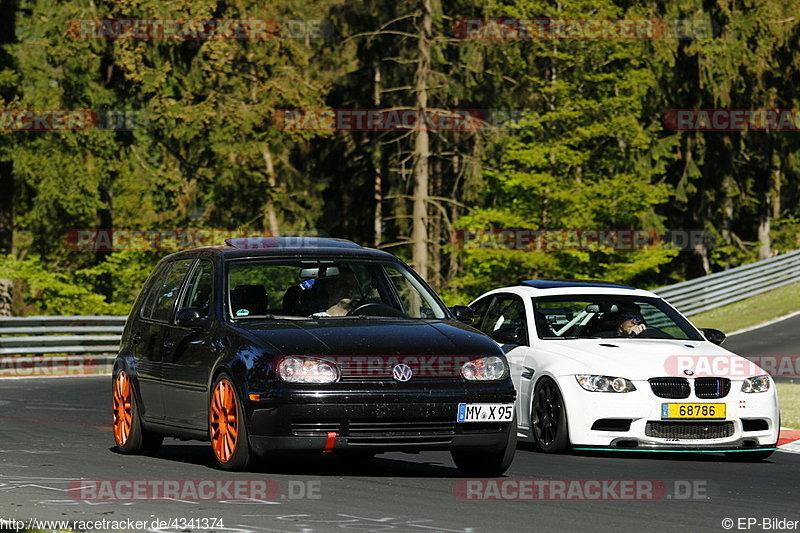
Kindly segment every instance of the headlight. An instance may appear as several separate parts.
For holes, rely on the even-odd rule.
[[[337,367],[333,362],[309,357],[284,357],[277,365],[277,374],[283,381],[294,383],[329,383],[336,382],[339,378],[339,371]]]
[[[770,389],[770,380],[769,375],[762,375],[758,376],[745,378],[740,391],[747,393],[754,393],[765,392]]]
[[[508,375],[508,368],[505,362],[501,357],[495,356],[488,356],[490,357],[481,358],[469,361],[463,364],[461,369],[461,373],[464,378],[471,381],[483,381],[500,380],[505,379]]]
[[[586,390],[592,392],[600,392],[623,393],[635,391],[636,389],[632,382],[625,378],[617,377],[594,375],[575,375],[576,379],[581,387]]]

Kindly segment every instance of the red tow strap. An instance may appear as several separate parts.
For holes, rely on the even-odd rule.
[[[335,445],[335,441],[337,436],[337,432],[327,432],[327,438],[324,449],[323,448],[323,453],[330,453],[333,449]]]

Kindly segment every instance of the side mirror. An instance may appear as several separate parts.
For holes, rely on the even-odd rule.
[[[507,327],[505,328],[501,328],[491,333],[491,338],[501,344],[521,344],[522,342],[521,328],[515,327]]]
[[[721,345],[726,339],[726,334],[719,330],[711,328],[700,328],[700,330],[708,341],[713,343],[717,345]]]
[[[457,305],[450,308],[456,319],[461,322],[467,324],[471,324],[474,317],[474,313],[472,309],[467,306]]]
[[[201,324],[205,319],[201,316],[201,310],[196,307],[186,307],[177,311],[175,319],[176,325],[183,326],[196,326]]]

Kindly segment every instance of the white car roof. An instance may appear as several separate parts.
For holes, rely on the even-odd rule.
[[[650,297],[661,298],[656,294],[650,291],[617,285],[608,285],[600,283],[586,282],[551,282],[544,280],[532,280],[522,284],[495,289],[482,294],[479,298],[498,293],[511,293],[526,297],[593,294],[606,295]]]

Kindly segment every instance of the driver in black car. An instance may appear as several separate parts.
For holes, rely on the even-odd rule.
[[[328,297],[327,307],[324,312],[315,313],[314,316],[345,316],[349,312],[354,301],[358,283],[354,272],[348,268],[340,268],[338,277],[324,278],[323,288],[326,290]]]

